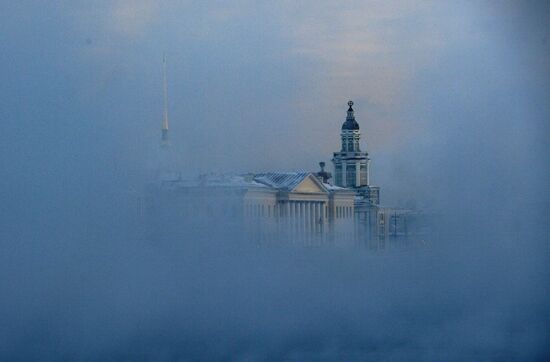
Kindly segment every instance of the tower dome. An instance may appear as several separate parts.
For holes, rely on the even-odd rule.
[[[342,125],[342,130],[359,130],[359,126],[355,119],[354,115],[354,111],[352,107],[354,102],[350,100],[348,103],[349,108],[348,108],[346,120]]]

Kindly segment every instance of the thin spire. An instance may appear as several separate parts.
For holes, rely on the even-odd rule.
[[[162,145],[168,145],[169,143],[168,135],[169,123],[168,118],[167,87],[166,61],[166,56],[167,55],[163,54],[163,85],[164,105],[163,116],[161,141]]]

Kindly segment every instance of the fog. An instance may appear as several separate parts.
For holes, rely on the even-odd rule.
[[[548,358],[550,310],[548,292],[548,161],[549,74],[548,5],[543,2],[364,2],[236,3],[125,1],[45,3],[22,1],[0,4],[0,157],[2,168],[0,183],[0,359],[5,360],[244,360],[542,360]],[[208,172],[314,171],[339,148],[339,135],[348,100],[353,98],[363,144],[372,159],[372,183],[381,187],[382,204],[396,206],[415,204],[433,216],[429,241],[421,247],[375,253],[362,248],[300,247],[286,241],[260,248],[251,240],[213,227],[208,234],[176,226],[188,236],[157,239],[135,216],[135,203],[164,159],[159,147],[162,112],[162,54],[167,58],[171,152],[170,166],[190,178]]]

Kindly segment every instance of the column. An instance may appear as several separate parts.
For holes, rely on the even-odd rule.
[[[304,225],[305,225],[304,221],[305,219],[305,215],[304,217],[305,211],[304,202],[302,201],[300,201],[300,216],[299,220],[300,226],[300,238],[303,239],[305,234],[305,229]]]
[[[370,180],[369,165],[370,161],[367,157],[366,166],[366,173],[367,181],[367,185],[370,185]]]
[[[356,175],[355,186],[357,187],[361,186],[361,182],[360,178],[361,174],[360,169],[360,161],[358,161],[355,163],[356,171]]]
[[[315,227],[314,221],[315,217],[314,212],[314,203],[312,202],[309,203],[310,219],[309,217],[310,231],[313,236],[315,230],[314,225]]]
[[[323,203],[320,203],[320,218],[321,222],[320,227],[319,225],[321,235],[320,239],[323,244],[325,240],[325,227],[326,229],[325,220],[325,212],[324,214],[325,208],[325,202],[321,202]]]
[[[308,220],[309,234],[309,243],[311,246],[315,233],[315,226],[314,221],[315,217],[314,212],[314,202],[309,202],[308,206],[309,216]]]
[[[313,237],[315,234],[316,229],[315,224],[315,204],[317,204],[313,201],[310,203],[311,207],[311,230]]]
[[[290,199],[288,202],[287,200],[288,206],[288,215],[287,215],[289,219],[290,220],[292,213],[292,205]]]
[[[304,200],[303,205],[304,211],[303,220],[304,236],[303,234],[304,243],[307,243],[307,241],[309,237],[309,228],[308,219],[309,215],[308,202]]]
[[[285,225],[286,231],[285,233],[288,239],[289,234],[290,224],[290,200],[287,200],[286,202],[285,213],[286,211],[285,220]]]
[[[292,235],[291,229],[292,215],[291,217],[292,212],[292,208],[291,201],[289,200],[286,201],[287,205],[286,224],[286,228],[287,240],[291,241],[290,240]]]
[[[315,214],[314,212],[315,218],[314,220],[315,224],[315,231],[317,234],[320,230],[319,217],[320,219],[320,204],[319,202],[315,202],[314,206],[315,208]]]
[[[299,212],[299,208],[298,201],[293,201],[292,205],[293,209],[293,229],[292,227],[294,237],[297,238],[298,232],[298,228]]]

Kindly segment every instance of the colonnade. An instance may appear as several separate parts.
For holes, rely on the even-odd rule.
[[[315,234],[321,234],[328,227],[327,222],[326,207],[327,203],[324,201],[305,201],[290,200],[279,203],[279,205],[281,212],[281,225],[287,230],[289,234],[302,238],[308,239]]]

